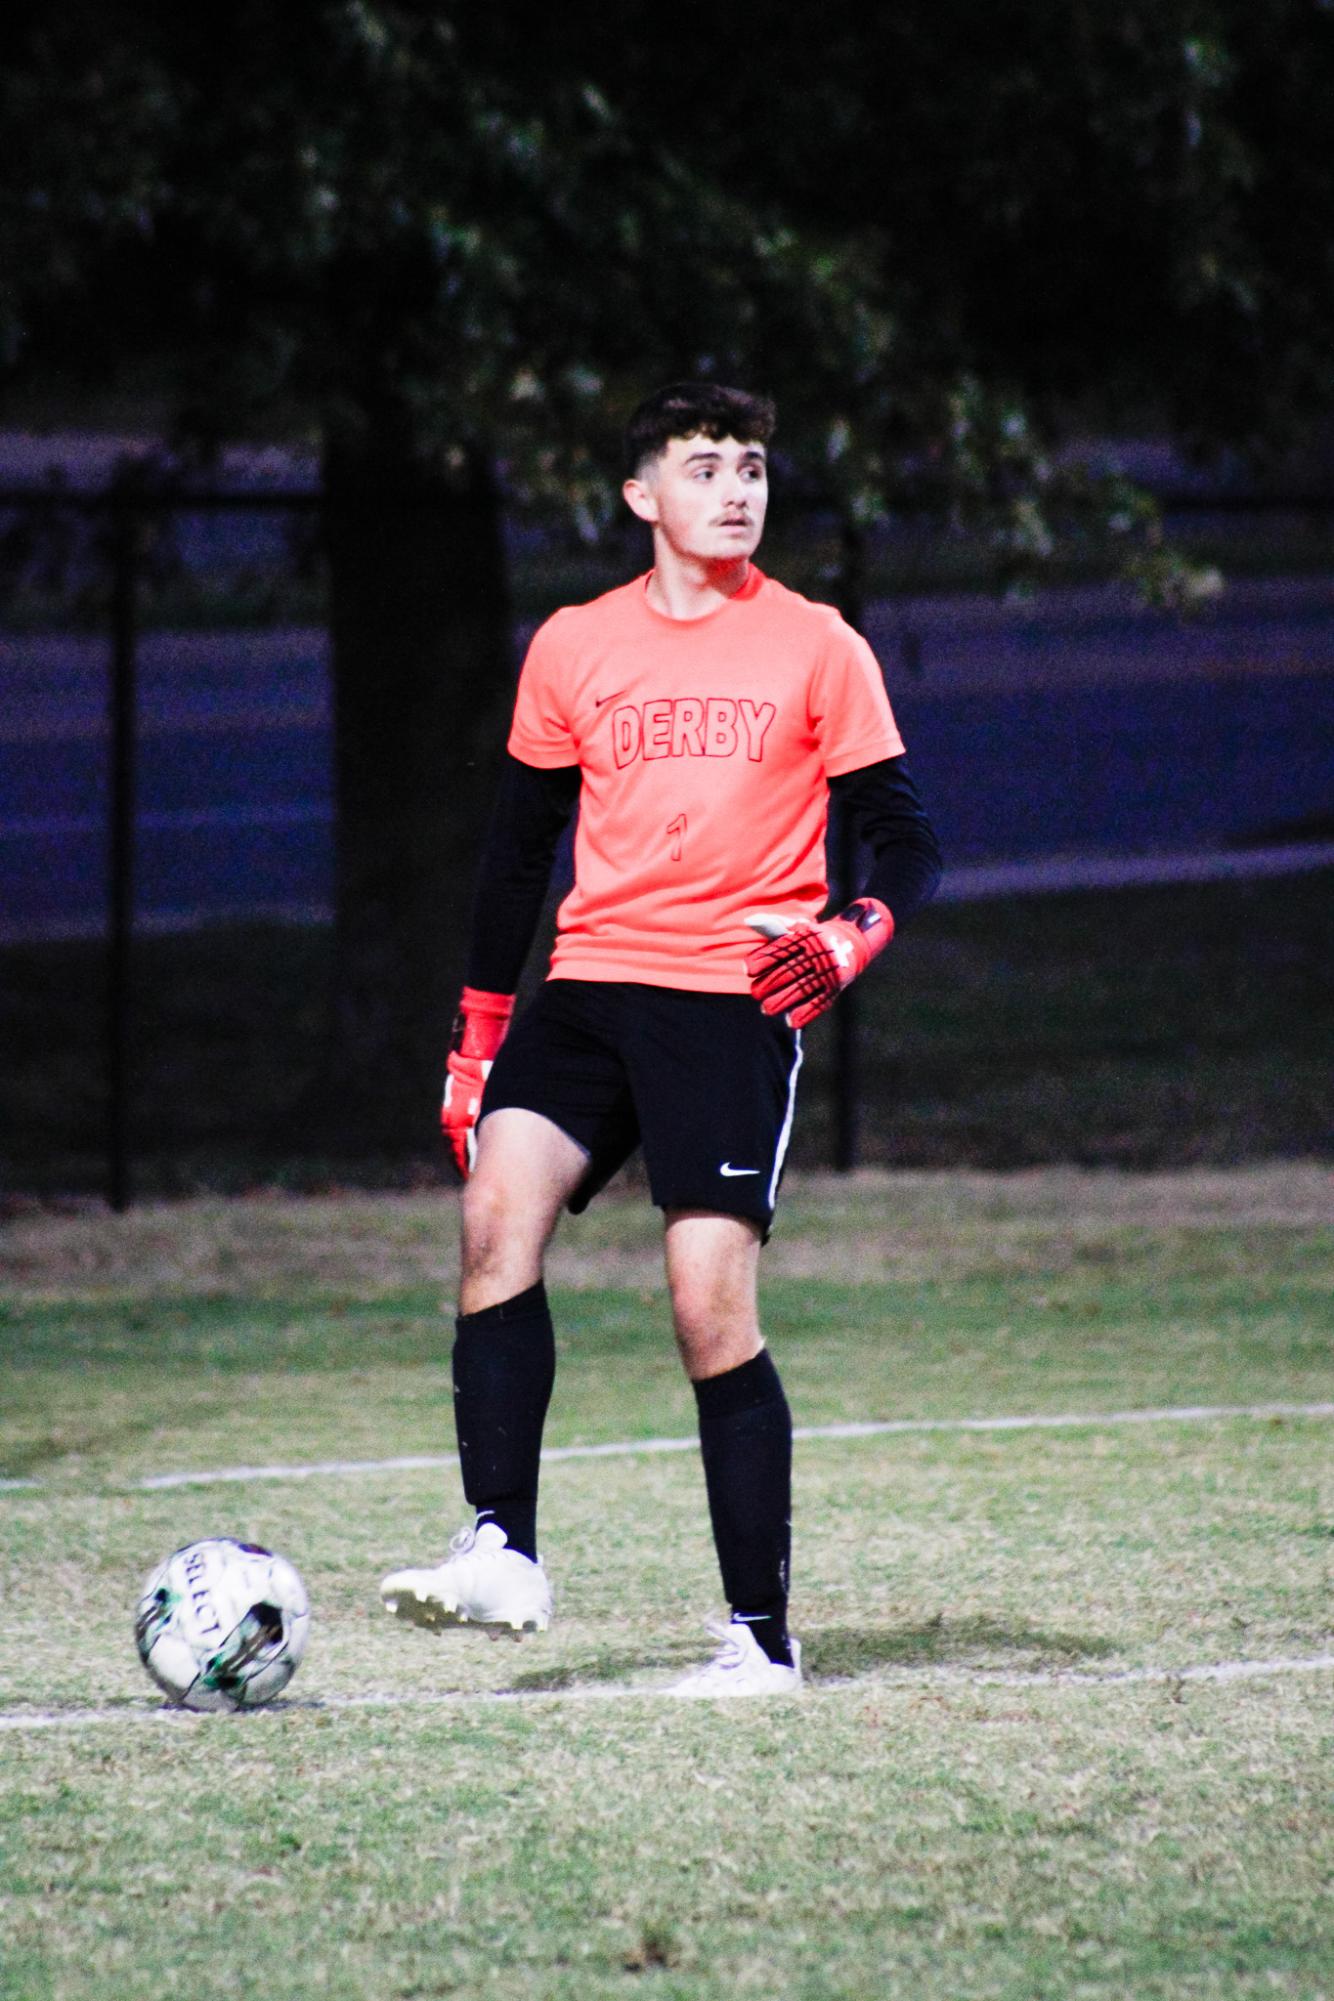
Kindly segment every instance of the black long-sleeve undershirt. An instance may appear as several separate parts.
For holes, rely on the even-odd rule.
[[[523,763],[507,752],[480,858],[465,984],[481,991],[510,995],[515,991],[544,907],[557,846],[577,804],[582,779],[578,765],[541,769]]]
[[[872,853],[871,867],[857,894],[876,898],[887,906],[894,918],[896,930],[935,893],[942,871],[940,848],[903,755],[829,779],[830,796],[850,815],[856,835]]]
[[[526,764],[507,753],[480,860],[466,983],[475,989],[502,994],[514,993],[540,919],[559,840],[578,802],[580,769],[575,765],[543,770]],[[898,929],[934,892],[942,870],[938,845],[904,757],[896,756],[829,780],[830,795],[850,814],[858,838],[871,850],[872,864],[858,894],[876,897],[890,909]]]

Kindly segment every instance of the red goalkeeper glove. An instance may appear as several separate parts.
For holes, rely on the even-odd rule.
[[[466,1180],[477,1156],[475,1130],[485,1081],[506,1034],[515,1004],[513,996],[492,994],[464,986],[454,1024],[441,1113],[441,1127],[461,1176]]]
[[[744,921],[768,941],[748,955],[745,966],[753,994],[767,1015],[786,1013],[793,1028],[802,1028],[823,1013],[846,986],[859,976],[893,937],[894,921],[888,907],[874,897],[854,901],[837,916],[817,922],[806,918],[787,919],[775,913],[758,912]]]

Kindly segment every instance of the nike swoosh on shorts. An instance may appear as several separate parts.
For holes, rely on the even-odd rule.
[[[720,1165],[719,1173],[726,1178],[734,1178],[744,1176],[758,1175],[760,1171],[758,1168],[739,1168],[732,1166],[729,1162],[725,1162]]]

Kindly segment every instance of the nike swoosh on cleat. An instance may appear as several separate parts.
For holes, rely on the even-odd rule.
[[[724,1177],[731,1178],[756,1175],[761,1171],[757,1168],[739,1168],[732,1166],[729,1162],[725,1162],[720,1165],[719,1173]]]

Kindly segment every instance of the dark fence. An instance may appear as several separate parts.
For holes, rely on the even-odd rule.
[[[105,945],[106,1197],[119,1210],[132,1198],[133,948],[136,931],[253,914],[326,919],[331,892],[332,798],[319,770],[330,745],[319,561],[322,497],[308,490],[156,492],[131,485],[93,492],[0,490],[0,560],[12,616],[5,647],[2,834],[7,856],[4,938],[98,935]],[[1254,584],[1243,619],[1185,626],[1139,609],[1095,582],[1069,583],[1062,605],[1023,612],[929,588],[930,570],[884,582],[898,553],[822,516],[799,525],[817,573],[793,580],[835,601],[875,644],[954,872],[946,894],[985,893],[987,870],[1031,869],[1035,888],[1054,857],[1334,839],[1328,753],[1334,637],[1330,498],[1308,496],[1167,499],[1168,515],[1195,541],[1241,557],[1265,539],[1283,576]],[[213,702],[218,718],[230,703],[271,740],[268,766],[233,770],[231,802],[191,810],[170,804],[169,758],[155,757],[153,807],[142,806],[145,727],[156,743],[175,709],[183,738]],[[631,574],[639,544],[594,556],[520,525],[512,550],[524,619]],[[859,1160],[860,1010],[855,992],[836,1010],[830,1044],[830,1161],[844,1170]],[[244,895],[228,894],[225,845],[261,829],[275,876],[246,862]],[[836,894],[854,888],[859,862],[848,830],[835,825],[830,851]],[[272,786],[299,765],[304,797],[285,800]],[[148,901],[143,900],[145,843],[161,836]],[[61,755],[78,729],[80,756]]]

